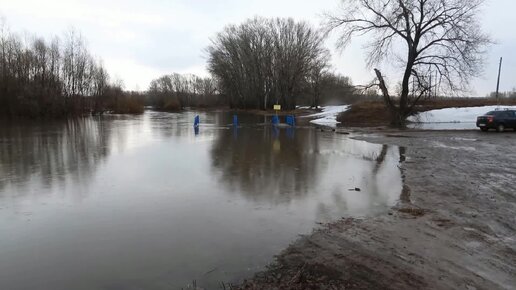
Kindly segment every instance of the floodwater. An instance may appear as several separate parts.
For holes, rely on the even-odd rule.
[[[231,114],[219,112],[201,113],[201,127],[197,134],[192,127],[194,112],[177,114],[146,111],[142,116],[108,116],[64,122],[0,124],[0,289],[79,289],[178,289],[190,287],[193,283],[209,289],[219,289],[220,282],[236,283],[262,269],[283,249],[300,235],[310,233],[318,224],[346,217],[363,217],[384,212],[398,200],[402,187],[401,173],[398,167],[401,157],[399,147],[384,146],[353,140],[344,135],[320,132],[313,128],[275,129],[263,124],[266,120],[257,116],[241,116],[241,128],[235,129],[227,125],[233,120]]]

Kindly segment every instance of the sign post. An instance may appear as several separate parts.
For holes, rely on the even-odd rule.
[[[273,117],[272,121],[273,125],[278,125],[279,123],[279,119],[278,114],[277,112],[281,110],[281,105],[277,104],[273,106],[273,110],[274,109],[276,114]]]

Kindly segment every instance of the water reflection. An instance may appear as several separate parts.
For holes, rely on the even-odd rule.
[[[109,127],[111,123],[107,122],[98,122],[92,119],[81,119],[66,122],[46,123],[29,123],[25,122],[13,124],[4,123],[0,131],[0,177],[0,194],[15,194],[22,195],[31,193],[29,180],[39,180],[38,187],[52,188],[54,186],[64,186],[67,179],[76,184],[86,184],[95,171],[97,164],[109,154],[110,131]],[[5,189],[9,186],[9,190]]]
[[[240,193],[252,200],[266,199],[272,202],[284,202],[296,196],[302,196],[306,194],[310,184],[316,181],[318,172],[315,163],[316,156],[312,154],[305,154],[308,148],[318,148],[318,139],[314,137],[315,130],[302,130],[296,135],[292,131],[271,127],[265,127],[258,129],[233,129],[233,131],[220,131],[211,151],[212,165],[217,171],[220,176],[221,181],[229,187],[231,191]]]
[[[232,126],[232,113],[186,112],[178,114],[147,112],[141,116],[108,116],[65,122],[46,123],[2,124],[0,135],[0,289],[180,289],[195,279],[200,286],[210,289],[217,288],[220,281],[237,282],[259,270],[301,233],[309,233],[318,222],[332,221],[343,216],[368,216],[385,211],[396,202],[401,191],[401,174],[397,166],[403,157],[400,148],[367,143],[331,133],[322,133],[310,128],[272,128],[263,116],[239,115],[240,127]],[[193,119],[198,113],[201,119],[200,131],[197,136],[193,127]]]
[[[374,213],[394,203],[398,198],[401,191],[401,174],[396,165],[403,159],[399,147],[372,144],[337,136],[331,133],[321,133],[311,129],[305,129],[264,127],[256,130],[241,130],[230,132],[220,131],[211,151],[212,165],[219,176],[219,180],[227,187],[229,193],[239,194],[251,201],[259,201],[274,204],[311,201],[318,204],[318,220],[329,221],[341,215],[365,215]]]

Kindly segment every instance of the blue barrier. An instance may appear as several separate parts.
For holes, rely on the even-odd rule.
[[[286,116],[286,124],[288,124],[290,126],[294,127],[295,125],[295,117],[291,115],[287,115],[289,116]]]
[[[277,115],[273,115],[275,116],[272,116],[272,124],[274,125],[278,125],[280,122],[279,117]]]
[[[238,122],[238,116],[237,115],[233,115],[233,126],[238,126],[239,125]]]
[[[198,114],[194,119],[194,128],[198,128],[200,123],[200,118]]]

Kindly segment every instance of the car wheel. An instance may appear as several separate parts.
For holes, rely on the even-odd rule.
[[[482,132],[487,132],[488,130],[488,128],[486,127],[482,127],[480,128]]]
[[[504,132],[505,128],[506,127],[502,124],[499,124],[497,127],[497,132]]]

